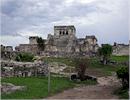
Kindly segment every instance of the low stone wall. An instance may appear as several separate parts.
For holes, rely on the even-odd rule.
[[[2,83],[1,86],[1,93],[4,94],[2,93],[6,94],[10,94],[11,93],[19,90],[20,91],[25,90],[27,88],[24,86],[15,86],[14,84],[10,83]]]
[[[94,52],[73,52],[69,53],[65,52],[53,52],[41,51],[41,53],[40,51],[38,55],[40,56],[49,57],[92,57],[98,55]]]
[[[129,45],[119,44],[115,45],[117,46],[113,46],[113,53],[112,54],[117,56],[128,55],[129,55]]]
[[[13,77],[11,76],[24,77],[35,76],[48,75],[48,65],[46,63],[42,62],[21,62],[7,61],[2,60],[1,63],[1,76],[4,77]]]
[[[6,60],[14,60],[16,56],[18,53],[19,52],[13,51],[1,51],[1,59]]]

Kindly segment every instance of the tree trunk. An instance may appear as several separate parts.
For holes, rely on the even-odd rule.
[[[103,64],[106,65],[107,64],[107,60],[106,57],[103,57]]]

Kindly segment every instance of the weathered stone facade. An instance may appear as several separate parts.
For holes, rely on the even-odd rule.
[[[35,44],[29,43],[31,44],[20,44],[20,45],[15,47],[15,50],[19,52],[19,51],[22,52],[27,52],[35,54],[37,54],[38,50],[39,52],[38,46],[39,45]]]
[[[14,60],[15,57],[17,53],[16,51],[13,51],[13,47],[11,46],[5,46],[1,45],[0,47],[1,51],[0,55],[1,53],[0,57],[1,55],[1,59],[6,59],[4,60],[10,59]]]
[[[127,44],[120,44],[114,43],[113,48],[113,55],[117,55],[120,56],[125,55],[129,55],[129,44],[125,45]]]
[[[87,55],[91,53],[96,53],[98,48],[97,40],[95,36],[87,36],[84,38],[79,38],[79,40],[76,36],[76,30],[74,26],[73,25],[69,26],[54,26],[54,35],[48,34],[47,40],[44,41],[46,41],[45,44],[45,49],[44,51],[40,51],[38,48],[37,41],[37,36],[35,37],[29,37],[29,42],[30,40],[29,44],[21,44],[15,48],[16,51],[25,52],[31,52],[35,54],[45,55],[48,54],[50,56],[54,55],[53,56],[57,55],[58,56],[62,56],[71,55],[71,54],[76,56],[77,55],[83,54],[83,52],[86,56]]]
[[[48,65],[46,63],[42,62],[20,62],[10,61],[6,60],[5,62],[5,60],[1,60],[1,73],[2,77],[14,77],[12,76],[23,77],[35,76],[44,75],[48,75]]]

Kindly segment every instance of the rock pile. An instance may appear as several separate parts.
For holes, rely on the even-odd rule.
[[[20,90],[21,91],[26,89],[26,87],[24,86],[16,86],[10,83],[2,83],[1,88],[1,92],[7,94],[9,94],[18,90]]]
[[[6,61],[2,60],[1,63],[1,69],[2,69],[1,73],[2,77],[10,77],[14,76],[21,77],[19,76],[23,77],[30,76],[45,75],[48,75],[48,65],[46,63],[42,62],[20,62],[10,61]]]

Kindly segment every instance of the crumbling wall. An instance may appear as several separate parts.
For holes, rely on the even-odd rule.
[[[121,56],[124,55],[129,55],[129,45],[121,44],[117,44],[113,46],[113,55]]]
[[[48,75],[48,65],[46,63],[42,62],[32,62],[34,63],[30,62],[21,62],[7,61],[2,60],[1,63],[1,76],[4,77],[11,77],[15,76],[20,77],[26,77],[35,76],[44,75]]]

